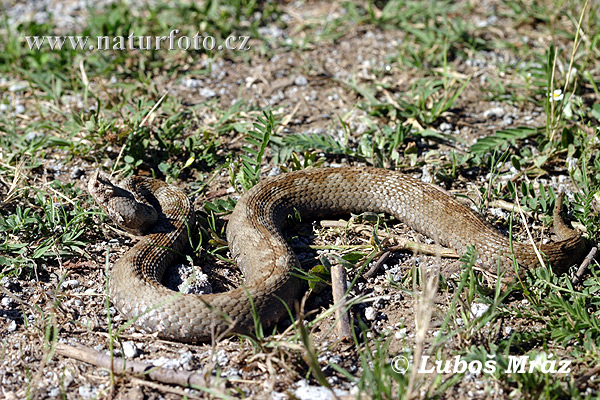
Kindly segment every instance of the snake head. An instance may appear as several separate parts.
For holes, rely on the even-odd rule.
[[[158,219],[158,213],[156,209],[149,204],[136,198],[133,193],[112,183],[108,177],[97,169],[92,175],[87,185],[88,191],[95,201],[109,217],[113,221],[121,228],[135,235],[145,235],[154,225]]]
[[[104,208],[110,198],[114,196],[114,188],[116,187],[109,179],[105,174],[101,174],[98,168],[92,175],[88,182],[87,189],[90,194],[94,199],[98,205]]]

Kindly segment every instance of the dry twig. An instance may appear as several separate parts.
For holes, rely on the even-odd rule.
[[[350,324],[349,317],[346,306],[347,276],[344,267],[340,265],[333,265],[331,269],[332,287],[333,299],[336,306],[335,314],[336,314],[338,336],[342,340],[348,340],[352,338],[352,334]]]
[[[583,276],[587,273],[589,265],[591,264],[591,262],[595,257],[597,253],[597,247],[594,246],[582,262],[575,276],[572,281],[573,286],[580,284],[583,279]]]
[[[176,371],[171,369],[159,367],[136,361],[126,360],[120,357],[111,357],[108,355],[80,345],[76,347],[60,343],[56,345],[56,353],[71,358],[110,370],[114,373],[119,374],[131,374],[135,375],[158,382],[186,387],[200,388],[206,387],[207,383],[206,379],[201,373],[189,371]]]

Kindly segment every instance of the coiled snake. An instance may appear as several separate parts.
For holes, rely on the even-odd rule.
[[[194,213],[190,200],[184,192],[159,180],[139,177],[130,178],[118,187],[97,172],[89,179],[88,190],[97,203],[120,227],[136,234],[145,234],[113,267],[109,284],[109,291],[112,302],[126,318],[137,318],[136,325],[149,332],[158,332],[159,336],[180,341],[198,341],[226,331],[246,332],[252,329],[254,308],[264,325],[274,324],[287,312],[283,302],[293,309],[293,303],[300,295],[302,284],[289,272],[300,263],[284,238],[281,229],[288,215],[298,212],[304,219],[336,214],[358,213],[368,211],[388,213],[440,244],[453,248],[461,255],[469,245],[476,245],[480,265],[494,272],[498,263],[508,276],[514,273],[509,239],[494,228],[479,215],[438,188],[396,171],[365,167],[344,167],[301,170],[265,179],[242,196],[230,217],[227,228],[227,236],[231,253],[245,275],[244,286],[224,293],[201,295],[182,294],[171,291],[160,283],[165,269],[178,258],[188,242],[188,230],[194,228]],[[582,259],[586,244],[580,234],[566,226],[556,209],[554,229],[562,241],[541,245],[538,249],[560,274]],[[522,269],[536,268],[539,262],[531,243],[513,242],[514,257]]]

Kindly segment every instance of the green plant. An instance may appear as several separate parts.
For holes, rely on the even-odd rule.
[[[276,122],[272,112],[268,112],[264,112],[262,117],[257,117],[257,122],[253,124],[253,130],[249,131],[245,139],[246,143],[242,148],[244,154],[240,155],[240,161],[235,165],[234,169],[231,173],[231,182],[234,187],[239,183],[245,192],[258,183],[260,176],[262,160],[270,140],[276,130]]]

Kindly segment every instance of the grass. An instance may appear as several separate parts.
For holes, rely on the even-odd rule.
[[[57,27],[57,21],[12,23],[0,8],[0,98],[0,275],[4,288],[34,308],[16,308],[20,322],[14,332],[7,329],[9,318],[0,313],[0,331],[10,339],[1,343],[0,364],[11,375],[9,389],[29,398],[46,395],[45,370],[61,376],[60,389],[67,399],[77,395],[79,387],[102,381],[111,395],[125,388],[127,380],[105,378],[89,368],[90,377],[66,378],[63,360],[52,351],[58,341],[70,339],[111,349],[116,336],[138,341],[114,316],[109,303],[96,304],[85,296],[83,310],[69,310],[63,301],[82,295],[73,289],[57,289],[60,281],[72,276],[94,293],[104,293],[104,274],[88,265],[104,265],[104,247],[94,245],[115,235],[99,229],[106,222],[95,210],[80,177],[98,166],[125,175],[143,173],[188,187],[202,221],[200,243],[194,243],[196,257],[225,269],[230,265],[223,240],[224,217],[233,209],[237,198],[276,166],[285,171],[336,163],[361,163],[429,175],[434,182],[469,196],[483,212],[495,199],[519,203],[537,232],[547,229],[559,185],[570,190],[569,208],[591,242],[598,239],[600,188],[598,78],[598,16],[593,2],[494,2],[495,11],[463,2],[388,1],[299,4],[299,12],[281,3],[227,0],[156,5],[137,10],[120,1],[86,18],[75,33]],[[529,398],[595,398],[599,382],[587,374],[599,365],[600,317],[598,298],[600,279],[595,262],[580,286],[544,267],[528,273],[520,287],[489,286],[477,272],[475,254],[466,254],[459,276],[433,285],[429,271],[415,265],[403,271],[398,282],[389,268],[368,281],[358,275],[387,245],[376,232],[395,229],[390,219],[377,219],[366,236],[349,228],[339,232],[316,229],[313,249],[327,249],[329,255],[306,263],[314,282],[302,313],[290,312],[290,328],[273,332],[257,326],[256,337],[235,337],[211,347],[210,371],[220,382],[212,395],[241,397],[283,390],[277,379],[292,385],[305,378],[311,386],[357,391],[359,396],[384,399],[403,397],[449,398],[470,391],[481,395]],[[163,35],[174,27],[187,34],[199,30],[220,40],[232,33],[251,36],[251,52],[112,51],[100,52],[29,50],[23,37],[35,35]],[[356,332],[350,347],[332,340],[327,266],[334,261],[346,266],[353,284],[349,302]],[[414,365],[422,354],[447,363],[458,357],[468,362],[495,359],[498,369],[490,374],[418,374]],[[529,360],[562,359],[571,362],[570,374],[547,374],[536,368],[524,374],[504,373],[513,356],[527,356]],[[177,359],[178,344],[145,343],[146,356],[160,354]],[[108,315],[92,330],[77,323],[79,311],[89,316],[100,310]],[[392,360],[401,354],[413,361],[412,369],[404,375],[392,370]],[[278,88],[274,83],[303,73],[309,83]],[[372,307],[390,321],[363,319],[365,307]],[[212,357],[223,349],[231,359],[221,367]],[[190,346],[199,365],[206,346]],[[504,115],[484,117],[485,111],[500,107]],[[548,101],[553,90],[561,89],[561,101]],[[216,97],[201,97],[200,88],[215,90]],[[183,81],[200,82],[198,88],[184,87]],[[472,312],[482,304],[488,307],[482,314]],[[494,222],[507,229],[506,218]],[[385,300],[402,295],[403,301]]]

